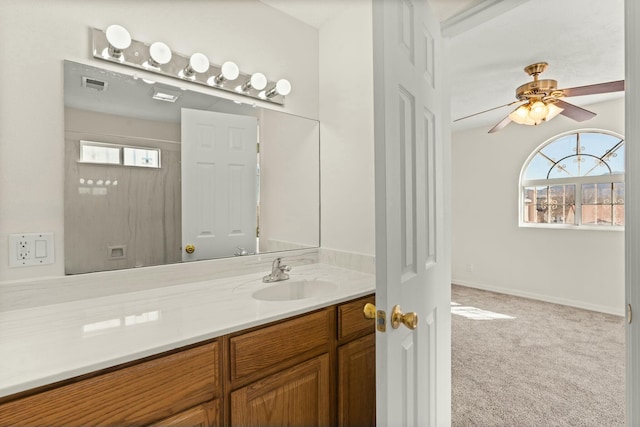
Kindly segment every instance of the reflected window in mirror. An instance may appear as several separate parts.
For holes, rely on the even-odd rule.
[[[104,164],[154,168],[160,168],[160,162],[161,150],[145,147],[136,147],[80,140],[80,156],[79,161],[83,163]]]

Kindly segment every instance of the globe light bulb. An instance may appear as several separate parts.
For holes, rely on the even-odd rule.
[[[131,37],[128,31],[123,27],[116,24],[108,26],[105,32],[107,40],[112,47],[118,50],[123,50],[130,46],[131,42]]]
[[[265,75],[261,73],[254,73],[251,77],[250,81],[251,85],[255,90],[262,90],[266,87],[267,83],[267,80]]]
[[[156,67],[169,63],[172,57],[172,53],[169,47],[165,43],[159,42],[154,42],[150,47],[150,58],[149,65]]]
[[[529,117],[538,123],[544,119],[548,113],[548,109],[546,105],[541,101],[536,101],[530,106],[529,113]]]

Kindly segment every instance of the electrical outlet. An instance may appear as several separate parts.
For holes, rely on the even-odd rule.
[[[27,240],[23,237],[21,236],[20,240],[18,240],[17,245],[17,259],[20,263],[20,261],[25,262],[30,258],[31,253],[28,247],[29,246]]]
[[[53,233],[25,233],[21,234],[9,234],[9,263],[10,267],[19,267],[50,264],[54,263],[54,244]]]

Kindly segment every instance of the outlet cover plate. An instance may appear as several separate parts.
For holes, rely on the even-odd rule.
[[[19,234],[9,234],[9,263],[10,267],[21,267],[39,265],[54,264],[54,242],[53,233],[21,233]]]

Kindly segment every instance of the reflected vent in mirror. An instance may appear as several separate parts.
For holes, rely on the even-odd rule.
[[[85,76],[82,76],[82,86],[88,88],[93,89],[97,91],[104,91],[108,88],[108,83],[104,81],[99,80]]]

